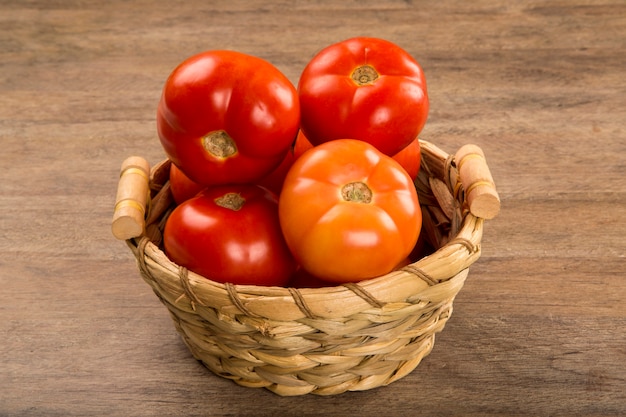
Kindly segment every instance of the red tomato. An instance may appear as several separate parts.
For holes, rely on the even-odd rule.
[[[298,87],[301,109],[301,129],[313,145],[340,138],[351,138],[366,141],[387,155],[394,155],[405,147],[416,138],[426,123],[429,107],[425,78],[421,66],[406,51],[389,41],[373,38],[357,37],[328,46],[320,52],[308,63],[300,77]]]
[[[418,175],[421,161],[421,156],[419,139],[416,138],[407,146],[393,156],[393,159],[400,163],[407,172],[411,178],[415,179]],[[313,147],[313,146],[300,129],[294,147],[294,156],[296,160],[299,156],[307,150]]]
[[[351,282],[386,274],[410,254],[418,238],[421,226],[421,211],[416,190],[411,179],[403,168],[391,158],[383,154],[367,143],[359,140],[344,139],[331,141],[315,147],[303,154],[294,164],[287,175],[279,202],[279,219],[287,243],[299,264],[314,276],[333,282]]]
[[[296,265],[281,233],[278,218],[276,197],[269,191],[259,186],[243,184],[208,187],[197,196],[184,202],[173,210],[166,223],[163,241],[166,253],[173,262],[212,280],[224,283],[261,285],[266,286],[283,286],[295,270]]]
[[[166,81],[157,111],[157,128],[160,140],[170,159],[192,180],[203,185],[251,182],[268,174],[282,162],[298,131],[300,111],[296,88],[278,69],[262,59],[233,51],[208,51],[193,56],[182,62],[171,74]]]
[[[267,188],[275,193],[275,194],[280,195],[285,177],[295,160],[307,150],[313,147],[313,146],[303,134],[300,130],[294,142],[292,148],[287,154],[281,164],[269,174],[256,183]]]
[[[292,165],[295,159],[293,151],[289,150],[280,165],[276,168],[269,174],[257,181],[257,184],[262,186],[268,189],[273,192],[277,195],[280,195],[284,180],[288,171]]]
[[[196,195],[206,187],[195,182],[190,179],[175,165],[171,164],[169,177],[171,193],[176,204],[180,204]]]
[[[297,159],[305,152],[313,147],[311,143],[306,137],[301,129],[297,135],[295,143],[293,152],[294,154],[294,158]]]
[[[421,161],[421,156],[419,139],[415,138],[409,145],[404,148],[399,152],[393,156],[393,159],[400,163],[412,179],[415,179],[418,175],[420,167]]]

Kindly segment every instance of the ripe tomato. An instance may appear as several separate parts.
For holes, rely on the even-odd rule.
[[[301,109],[301,129],[313,145],[340,138],[351,138],[366,141],[387,155],[394,155],[414,140],[425,125],[429,108],[425,77],[419,64],[403,49],[388,41],[375,38],[357,37],[328,46],[320,52],[307,64],[300,77],[298,87]]]
[[[411,178],[415,179],[418,175],[421,162],[421,156],[419,139],[415,138],[411,143],[396,154],[392,156],[407,172]],[[294,156],[296,160],[299,156],[307,150],[313,147],[313,146],[300,129],[294,147]]]
[[[305,152],[313,147],[311,143],[306,137],[301,129],[297,135],[295,143],[293,152],[294,154],[294,158],[297,159]]]
[[[393,156],[393,159],[397,161],[406,171],[413,180],[418,176],[421,162],[421,156],[419,139],[415,138],[409,145],[404,148],[399,152]]]
[[[267,175],[256,182],[259,185],[263,186],[277,195],[280,195],[284,180],[288,171],[292,165],[295,159],[293,151],[289,150],[280,165]]]
[[[195,182],[190,179],[175,165],[171,163],[169,177],[170,185],[170,189],[173,198],[176,204],[180,204],[196,195],[206,187]]]
[[[411,264],[411,261],[409,257],[406,258],[400,261],[400,263],[396,265],[393,269],[395,272],[395,270],[399,270],[408,265]]]
[[[287,243],[296,259],[304,269],[313,275],[327,281],[340,282],[358,281],[388,273],[410,254],[418,238],[421,226],[421,211],[416,190],[411,179],[403,168],[391,158],[383,154],[367,143],[359,140],[344,139],[331,141],[317,146],[303,154],[293,165],[286,177],[279,203],[279,219]]]
[[[280,195],[285,178],[294,161],[307,150],[313,147],[313,146],[303,134],[300,130],[291,148],[288,152],[281,164],[269,174],[256,182],[258,184],[267,188],[271,191],[278,195]]]
[[[283,238],[279,224],[276,197],[269,191],[257,185],[242,184],[210,187],[202,191],[199,195],[184,202],[173,210],[166,223],[163,240],[166,253],[172,261],[214,281],[225,283],[262,285],[267,286],[283,286],[295,270],[296,264]]]
[[[298,131],[300,111],[296,88],[275,66],[262,59],[233,51],[207,51],[188,58],[175,68],[166,81],[157,110],[157,129],[160,140],[170,159],[192,180],[203,185],[212,185],[228,183],[247,183],[266,175],[280,164]]]

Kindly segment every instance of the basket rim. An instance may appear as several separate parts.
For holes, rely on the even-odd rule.
[[[269,287],[252,285],[237,285],[217,282],[188,270],[172,262],[160,248],[144,235],[127,241],[137,260],[144,279],[159,294],[178,307],[195,311],[198,306],[217,308],[227,314],[244,314],[251,317],[260,317],[276,320],[290,320],[325,318],[340,318],[374,308],[392,311],[416,300],[437,301],[437,295],[443,291],[449,294],[450,286],[456,286],[459,291],[467,275],[469,266],[480,257],[484,219],[475,216],[464,208],[458,234],[434,252],[400,269],[379,277],[364,280],[356,283],[316,288]],[[423,166],[428,159],[442,160],[444,181],[451,192],[455,192],[455,186],[458,176],[452,157],[431,143],[420,139]],[[460,205],[464,204],[463,193],[457,193]],[[153,167],[153,172],[167,162],[166,160]]]

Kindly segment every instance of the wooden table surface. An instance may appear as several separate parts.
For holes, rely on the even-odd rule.
[[[0,416],[125,416],[362,415],[484,415],[585,416],[626,415],[626,28],[626,4],[623,0],[521,1],[487,0],[382,1],[366,0],[262,1],[258,0],[170,1],[130,0],[86,1],[0,1],[0,166]],[[110,226],[120,164],[129,155],[142,155],[154,164],[165,157],[155,133],[155,109],[166,76],[185,57],[207,49],[234,49],[270,60],[295,83],[306,62],[322,47],[359,34],[384,38],[401,45],[422,64],[428,83],[432,111],[421,137],[452,153],[465,143],[477,143],[485,152],[502,200],[501,215],[485,224],[482,253],[454,304],[454,313],[432,351],[410,375],[384,388],[332,396],[281,397],[262,389],[243,388],[214,375],[196,362],[180,339],[165,308],[141,278],[127,245],[113,238]]]

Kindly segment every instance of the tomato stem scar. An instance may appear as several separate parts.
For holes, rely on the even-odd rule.
[[[351,202],[362,203],[366,204],[371,202],[372,198],[372,191],[365,183],[361,182],[354,182],[346,184],[341,188],[342,196],[345,201]]]
[[[202,137],[202,144],[204,149],[213,156],[220,158],[226,158],[237,153],[237,148],[234,141],[225,130],[217,130],[209,133]]]
[[[221,207],[235,211],[239,211],[244,205],[246,201],[244,197],[243,197],[238,193],[234,193],[230,192],[225,194],[220,197],[214,199],[215,204]]]
[[[370,85],[374,83],[379,77],[379,75],[375,68],[368,64],[365,64],[354,69],[351,75],[352,80],[359,86],[366,85]]]

